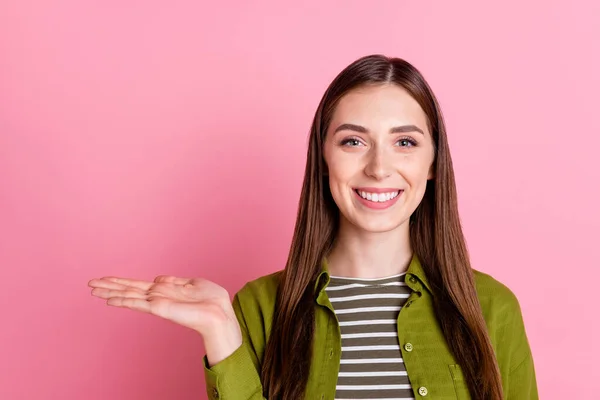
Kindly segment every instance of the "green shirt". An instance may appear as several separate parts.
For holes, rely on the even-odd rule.
[[[471,398],[460,367],[451,353],[434,312],[432,292],[419,260],[415,254],[406,272],[406,283],[413,291],[398,316],[398,336],[403,358],[416,399],[453,400],[465,400]],[[271,329],[279,275],[280,271],[247,283],[234,297],[233,307],[241,327],[244,342],[233,354],[210,368],[204,356],[204,366],[207,392],[210,399],[233,400],[253,400],[264,399],[260,375],[260,366]],[[501,373],[505,400],[537,400],[538,396],[533,360],[524,325],[519,302],[511,290],[489,275],[473,269],[479,299]],[[313,340],[313,353],[305,398],[313,400],[334,399],[341,354],[341,337],[338,322],[324,288],[330,283],[326,258],[322,264],[322,271],[315,287],[315,334]]]

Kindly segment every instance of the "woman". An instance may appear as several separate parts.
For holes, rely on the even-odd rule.
[[[206,343],[205,374],[209,398],[234,399],[430,398],[435,399],[537,399],[535,371],[518,301],[509,289],[488,275],[472,269],[459,219],[454,175],[442,114],[434,94],[420,73],[404,60],[376,55],[360,58],[341,72],[330,85],[318,106],[311,130],[306,169],[291,250],[284,270],[247,283],[234,297],[232,306],[227,291],[211,281],[163,276],[147,282],[111,277],[90,281],[94,295],[108,300],[108,304],[158,315],[199,332]]]

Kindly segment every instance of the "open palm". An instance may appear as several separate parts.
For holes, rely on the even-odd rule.
[[[204,335],[211,332],[214,327],[237,321],[230,300],[228,292],[222,287],[206,279],[196,278],[192,279],[169,276],[159,276],[152,282],[115,277],[107,277],[91,280],[88,285],[93,288],[92,293],[93,295],[107,300],[108,305],[127,308],[134,310],[153,314],[194,330]]]

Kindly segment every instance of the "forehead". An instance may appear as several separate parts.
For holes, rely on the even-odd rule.
[[[395,84],[361,86],[352,90],[342,97],[335,108],[331,124],[348,123],[355,123],[373,129],[378,127],[393,126],[400,124],[415,124],[424,131],[428,130],[426,115],[416,100],[403,88]]]

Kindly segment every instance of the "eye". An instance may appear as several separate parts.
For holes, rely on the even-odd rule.
[[[401,143],[400,147],[413,147],[417,145],[417,142],[413,139],[409,137],[406,137],[399,139],[397,143]]]
[[[354,138],[349,138],[342,140],[339,145],[351,147],[355,147],[361,144],[361,143],[358,139]]]

